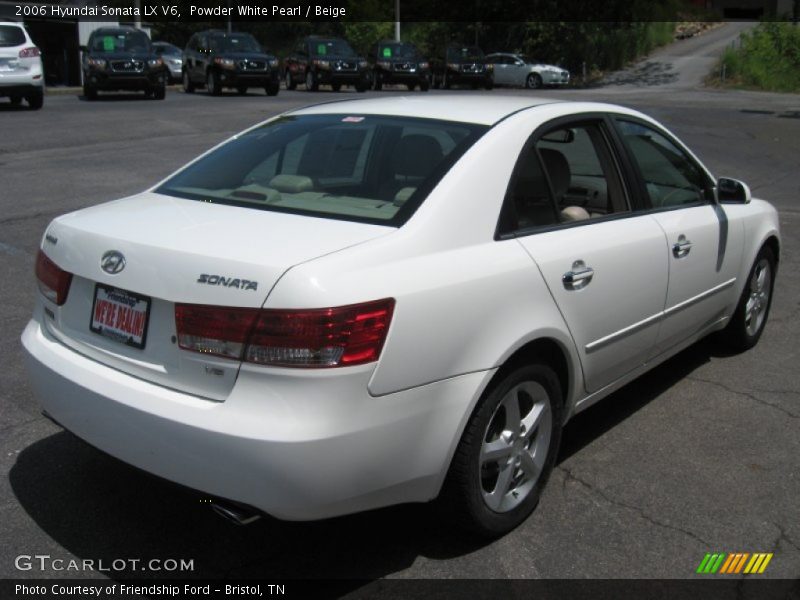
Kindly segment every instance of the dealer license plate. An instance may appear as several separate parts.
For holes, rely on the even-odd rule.
[[[90,330],[120,343],[142,349],[145,345],[150,307],[150,298],[138,294],[102,284],[96,284],[91,317]]]

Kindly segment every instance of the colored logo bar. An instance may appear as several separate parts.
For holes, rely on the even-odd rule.
[[[742,573],[747,574],[762,574],[773,557],[773,553],[706,553],[696,571],[699,574],[738,574]]]

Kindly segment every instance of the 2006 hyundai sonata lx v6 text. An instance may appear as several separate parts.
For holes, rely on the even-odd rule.
[[[241,521],[263,512],[288,521],[319,519],[404,502],[440,501],[465,526],[485,535],[502,535],[523,521],[535,507],[556,458],[564,421],[705,335],[717,331],[734,349],[745,350],[757,343],[768,315],[780,246],[777,212],[736,179],[715,179],[689,150],[657,122],[637,112],[606,104],[445,96],[334,102],[285,113],[231,138],[145,193],[60,216],[47,227],[35,267],[41,295],[22,338],[35,391],[47,415],[94,446],[134,466],[219,498],[218,506]]]

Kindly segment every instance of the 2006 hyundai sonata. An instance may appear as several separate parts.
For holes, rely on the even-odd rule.
[[[776,211],[736,179],[715,179],[689,150],[658,123],[635,111],[611,105],[507,98],[441,97],[332,102],[286,113],[232,137],[145,193],[64,215],[48,225],[35,266],[41,294],[23,337],[33,385],[47,415],[96,447],[143,470],[218,497],[220,509],[242,521],[261,512],[289,520],[319,519],[404,502],[439,500],[468,528],[493,536],[514,528],[533,511],[553,466],[565,420],[714,330],[740,351],[757,344],[768,316],[780,245]]]

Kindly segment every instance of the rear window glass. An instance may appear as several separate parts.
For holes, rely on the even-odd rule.
[[[24,33],[20,27],[5,25],[0,25],[0,47],[9,47],[22,45],[26,43],[26,39]]]
[[[241,135],[196,162],[161,185],[156,191],[162,194],[207,202],[236,205],[257,209],[396,226],[404,223],[457,159],[487,130],[486,126],[445,121],[384,116],[339,114],[283,117]]]

